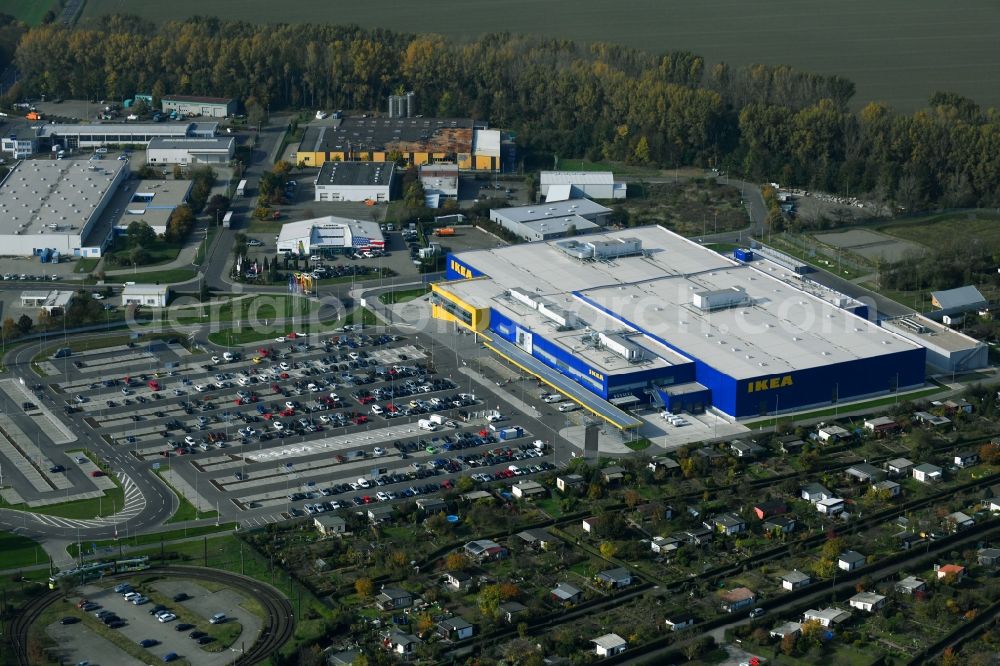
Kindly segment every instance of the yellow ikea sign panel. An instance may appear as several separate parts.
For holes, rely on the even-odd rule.
[[[769,379],[752,381],[747,383],[747,392],[752,393],[787,387],[793,385],[793,379],[791,375],[787,375],[783,377],[774,377]]]
[[[603,374],[593,369],[588,369],[589,373],[589,375],[603,382],[604,378]]]
[[[473,277],[471,269],[465,266],[454,260],[451,260],[450,265],[451,269],[466,279],[470,279]]]

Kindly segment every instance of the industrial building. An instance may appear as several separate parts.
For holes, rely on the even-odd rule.
[[[331,161],[323,164],[315,181],[315,201],[364,201],[387,202],[393,199],[395,164],[391,162],[349,162]]]
[[[133,221],[141,221],[146,223],[158,234],[164,234],[170,217],[177,206],[186,202],[193,183],[188,180],[142,180],[137,183],[127,182],[122,186],[130,189],[128,203],[121,215],[114,223],[116,233],[123,233]]]
[[[528,241],[546,240],[563,237],[569,235],[585,234],[597,231],[609,222],[611,210],[588,199],[581,198],[557,202],[490,210],[490,219],[518,237]]]
[[[927,351],[927,363],[933,372],[950,373],[961,372],[989,367],[988,345],[919,314],[913,314],[884,320],[882,326],[924,347]]]
[[[740,261],[724,256],[660,227],[646,227],[569,239],[450,254],[447,259],[447,281],[433,285],[432,314],[482,334],[490,348],[562,392],[594,414],[625,430],[642,423],[623,408],[648,403],[674,412],[711,410],[729,419],[742,419],[883,394],[924,384],[925,348],[868,320],[863,305],[814,283],[808,283],[786,268],[768,260]]]
[[[235,100],[227,98],[177,95],[163,97],[161,101],[162,111],[166,113],[175,112],[184,116],[204,116],[218,118],[225,118],[236,113],[237,105]]]
[[[336,113],[334,117],[310,125],[304,134],[294,158],[297,163],[316,168],[329,161],[357,161],[390,162],[399,158],[417,166],[434,162],[454,162],[463,170],[488,171],[513,171],[515,154],[513,139],[507,134],[495,129],[487,129],[486,124],[468,119],[357,117],[341,117]]]
[[[22,157],[50,150],[54,145],[71,150],[111,146],[145,146],[154,138],[180,139],[188,137],[199,138],[213,138],[216,134],[218,124],[213,122],[205,123],[161,123],[144,124],[130,123],[73,124],[52,123],[35,126],[19,133],[16,140],[3,141],[3,150],[12,154],[15,149]]]
[[[171,164],[227,164],[232,160],[235,150],[235,137],[194,138],[171,138],[157,137],[150,140],[147,146],[147,163],[152,165]]]
[[[277,240],[277,251],[300,256],[313,255],[330,255],[371,250],[384,250],[385,241],[378,223],[330,216],[284,224]]]
[[[561,201],[575,198],[586,197],[592,199],[626,199],[626,184],[622,182],[615,182],[613,172],[579,172],[557,171],[541,171],[540,176],[540,192],[546,202]]]
[[[459,188],[459,170],[457,164],[449,163],[437,163],[433,164],[426,164],[419,167],[419,177],[424,190],[428,208],[439,208],[444,199],[457,200]]]
[[[166,285],[134,283],[126,283],[122,291],[122,305],[126,307],[132,305],[151,307],[166,307],[169,300],[170,287]]]
[[[128,161],[113,160],[96,162],[84,160],[36,160],[17,163],[0,185],[0,243],[3,255],[26,256],[42,255],[46,250],[67,256],[100,257],[112,238],[112,225],[99,222],[109,203],[130,172]]]

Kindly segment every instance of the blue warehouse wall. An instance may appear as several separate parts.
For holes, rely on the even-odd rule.
[[[607,389],[609,396],[616,396],[622,393],[630,393],[645,401],[650,397],[643,392],[647,383],[664,386],[686,383],[695,381],[695,363],[684,363],[665,367],[641,370],[628,373],[611,375],[607,377]],[[644,385],[640,388],[631,387],[631,385],[640,383]]]
[[[743,417],[758,415],[762,412],[769,413],[820,404],[833,404],[834,398],[841,402],[859,397],[892,390],[897,387],[905,387],[923,384],[925,377],[925,349],[918,348],[872,358],[851,361],[798,371],[791,374],[769,375],[737,382],[734,401],[728,395],[725,407],[715,396],[716,405],[728,413]]]
[[[456,258],[453,253],[448,253],[447,256],[445,280],[451,280],[466,279],[484,276],[485,274],[462,261]]]

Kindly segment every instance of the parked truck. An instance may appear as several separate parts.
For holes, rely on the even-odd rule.
[[[503,428],[498,431],[499,440],[503,441],[512,440],[523,436],[524,432],[522,428],[518,426],[513,426],[509,427]]]
[[[455,229],[452,227],[443,227],[435,230],[433,235],[440,236],[455,236]]]
[[[445,425],[446,419],[440,414],[431,414],[428,419],[435,424],[441,426]]]
[[[247,180],[244,179],[239,181],[236,190],[236,196],[242,197],[246,195],[247,187]]]
[[[430,431],[436,431],[439,426],[430,419],[420,419],[417,423],[419,429]]]

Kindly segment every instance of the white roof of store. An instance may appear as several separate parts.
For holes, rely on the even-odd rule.
[[[569,171],[542,171],[540,174],[540,185],[576,185],[599,184],[610,185],[614,183],[614,177],[612,172],[586,171],[577,172]]]
[[[139,283],[135,284],[127,284],[123,287],[122,296],[147,295],[151,294],[164,295],[169,291],[169,286],[144,283]]]
[[[919,346],[770,274],[771,264],[765,263],[761,269],[734,261],[658,226],[585,236],[588,242],[633,237],[641,240],[643,255],[600,261],[576,259],[559,250],[552,240],[462,253],[456,257],[492,279],[450,282],[445,289],[480,307],[494,304],[511,288],[547,298],[593,327],[624,330],[629,326],[600,312],[602,307],[633,323],[641,325],[646,332],[736,378],[758,377],[915,349]],[[730,290],[736,287],[744,288],[753,305],[705,312],[691,304],[696,292]]]
[[[128,162],[115,160],[31,160],[18,163],[0,185],[0,234],[30,235],[43,233],[77,235],[92,217],[97,207],[120,171],[128,168]]]
[[[320,245],[328,245],[351,247],[353,236],[362,236],[372,240],[382,240],[383,236],[378,223],[332,216],[326,216],[320,218],[316,218],[287,223],[283,225],[279,234],[278,243],[284,243],[293,242],[299,239],[310,238],[311,244]]]
[[[173,136],[184,137],[195,124],[190,122],[174,123],[161,122],[144,124],[136,123],[79,124],[61,124],[51,123],[42,126],[39,136],[58,136],[88,134],[101,135],[115,134],[122,135],[142,135]]]
[[[185,150],[195,153],[207,151],[229,151],[234,147],[235,137],[228,137],[200,138],[178,137],[155,137],[148,144],[148,150],[162,149],[173,150]]]
[[[473,155],[482,155],[499,156],[501,144],[501,135],[500,130],[492,129],[475,129],[473,139]]]
[[[521,206],[498,209],[491,209],[490,215],[500,215],[512,222],[521,223],[571,215],[579,215],[584,216],[594,214],[610,213],[610,209],[585,198],[578,198],[557,202],[547,202],[543,204]]]

